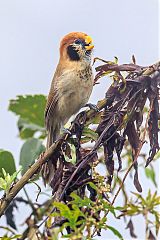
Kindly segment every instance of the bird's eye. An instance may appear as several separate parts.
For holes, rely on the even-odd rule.
[[[81,40],[80,39],[76,39],[75,42],[75,44],[80,44],[81,42]]]

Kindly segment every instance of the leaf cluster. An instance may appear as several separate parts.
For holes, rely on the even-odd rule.
[[[57,168],[52,180],[51,187],[54,198],[49,199],[42,204],[32,203],[27,194],[25,199],[16,199],[11,203],[8,216],[13,220],[7,224],[16,229],[13,225],[14,219],[13,210],[18,208],[17,202],[23,202],[31,207],[32,213],[26,220],[27,227],[21,237],[23,239],[29,236],[37,236],[36,233],[43,239],[56,239],[54,236],[55,227],[59,227],[58,233],[61,232],[64,238],[75,239],[93,239],[96,235],[100,235],[102,230],[111,230],[119,239],[123,239],[119,231],[112,226],[108,225],[107,215],[110,213],[117,219],[116,211],[122,211],[120,216],[133,218],[136,214],[144,216],[146,223],[146,233],[147,237],[154,235],[150,228],[152,224],[149,220],[150,213],[155,219],[154,227],[158,236],[159,222],[159,215],[156,208],[160,200],[156,193],[152,194],[149,190],[147,198],[143,198],[141,194],[134,193],[136,201],[129,200],[125,187],[124,180],[115,173],[128,172],[134,167],[134,173],[133,182],[138,192],[142,192],[142,188],[138,176],[138,157],[141,156],[144,161],[142,167],[146,166],[145,173],[148,178],[157,186],[152,160],[159,157],[158,131],[159,111],[158,97],[159,93],[159,63],[149,67],[144,67],[136,65],[134,60],[132,64],[118,65],[117,57],[114,62],[103,60],[104,64],[96,68],[97,74],[95,78],[95,85],[102,76],[109,76],[113,81],[106,93],[104,99],[98,102],[97,107],[84,111],[77,115],[70,128],[70,134],[64,134],[61,139],[57,142],[56,148],[50,159],[55,162]],[[19,136],[24,142],[20,151],[20,159],[19,164],[22,165],[22,175],[31,168],[35,160],[45,149],[43,142],[46,136],[46,132],[44,126],[44,117],[43,115],[46,101],[46,97],[42,95],[27,95],[25,96],[19,96],[14,100],[10,100],[9,110],[15,113],[18,117],[18,121],[17,125],[19,132]],[[1,171],[0,186],[5,191],[4,198],[9,194],[10,190],[16,179],[19,171],[17,172],[12,154],[4,150],[0,150],[0,167],[6,169]],[[118,207],[113,207],[114,200],[118,196],[119,192],[115,194],[114,198],[110,202],[110,194],[118,185],[124,196],[125,202],[124,206]],[[150,146],[149,153],[140,155],[140,151],[147,138],[147,133]],[[37,224],[42,220],[44,216],[47,216],[46,227],[44,231],[37,229]],[[132,237],[136,237],[132,220],[131,218],[127,225]],[[101,163],[106,167],[105,174],[100,174],[97,169]],[[148,108],[147,100],[150,104]],[[129,171],[125,168],[129,166]],[[10,235],[14,237],[15,233]]]

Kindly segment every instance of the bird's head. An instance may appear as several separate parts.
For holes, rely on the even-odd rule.
[[[94,47],[94,46],[92,43],[92,38],[86,34],[81,32],[73,32],[68,34],[61,40],[60,47],[60,58],[64,60],[69,59],[67,60],[74,61],[83,61],[83,60],[91,62],[91,54]]]

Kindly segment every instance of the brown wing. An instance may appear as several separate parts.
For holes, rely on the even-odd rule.
[[[58,79],[61,74],[61,69],[59,65],[58,65],[52,81],[49,94],[48,97],[46,106],[45,111],[45,121],[46,127],[48,130],[50,126],[49,125],[50,120],[53,118],[55,109],[59,96],[58,90],[56,84]]]

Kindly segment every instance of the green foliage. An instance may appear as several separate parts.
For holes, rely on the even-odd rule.
[[[21,117],[22,119],[29,120],[27,121],[40,126],[44,127],[44,111],[46,103],[46,97],[43,95],[28,95],[24,96],[17,96],[17,99],[13,100],[10,100],[9,110],[13,112],[17,115]]]
[[[149,167],[145,168],[145,173],[147,177],[147,178],[151,179],[151,180],[155,186],[156,187],[157,187],[156,178],[155,172],[153,168],[154,167]]]
[[[109,226],[107,224],[107,229],[111,230],[114,234],[116,236],[120,239],[123,240],[123,238],[121,234],[120,235],[119,231],[116,230],[118,229],[113,228],[115,227]]]
[[[67,225],[71,227],[71,229],[75,230],[76,228],[80,223],[81,222],[77,221],[80,216],[83,216],[84,218],[84,214],[81,211],[77,205],[72,205],[72,210],[66,205],[60,202],[54,202],[54,206],[58,208],[56,209],[59,209],[61,216],[62,216],[68,220],[68,224]]]
[[[96,132],[91,129],[87,127],[84,127],[83,131],[83,135],[87,138],[88,138],[88,142],[90,140],[97,140],[98,136],[98,134]]]
[[[45,149],[44,145],[43,145],[41,140],[34,138],[30,138],[24,143],[21,149],[20,156],[20,166],[21,164],[23,171],[22,169],[22,174],[23,174],[28,170],[29,166],[31,166],[35,160]]]
[[[136,196],[136,199],[134,200],[132,199],[129,201],[128,202],[124,208],[123,213],[122,212],[121,216],[130,216],[132,217],[138,215],[142,215],[144,218],[146,222],[146,228],[148,232],[150,228],[150,227],[155,228],[156,232],[156,236],[158,236],[158,234],[160,226],[160,216],[159,209],[158,209],[160,205],[160,196],[157,195],[157,192],[154,192],[154,194],[151,194],[151,191],[149,190],[147,195],[145,199],[141,194],[136,193],[132,193]],[[155,222],[149,221],[150,215],[151,215],[155,218]],[[149,236],[149,231],[148,234]]]
[[[14,173],[16,170],[15,163],[12,153],[8,152],[10,151],[2,150],[1,148],[0,153],[0,177],[3,176],[2,168],[6,170],[4,171],[10,174],[10,175]]]
[[[72,192],[70,195],[70,201],[66,204],[62,202],[55,202],[50,204],[53,205],[58,209],[58,212],[50,214],[49,201],[38,205],[34,204],[30,198],[28,202],[24,199],[24,203],[29,204],[33,212],[32,216],[37,226],[45,215],[50,215],[47,225],[51,228],[53,219],[63,220],[61,226],[57,232],[65,234],[61,237],[72,240],[75,239],[91,240],[103,230],[111,231],[117,238],[122,240],[123,238],[120,232],[112,226],[108,225],[110,220],[106,217],[109,211],[117,219],[117,212],[121,212],[121,216],[129,217],[131,218],[138,215],[141,215],[148,219],[146,223],[152,227],[155,227],[156,235],[158,236],[160,221],[159,222],[160,216],[157,208],[160,202],[160,197],[158,197],[156,191],[153,195],[149,190],[147,197],[145,199],[141,194],[133,193],[135,197],[129,200],[124,183],[121,191],[125,199],[125,206],[117,207],[113,207],[108,200],[109,199],[108,194],[111,190],[106,183],[106,178],[98,173],[95,169],[97,165],[93,163],[92,174],[93,181],[87,184],[96,192],[94,200],[89,196],[80,197],[77,192]],[[25,141],[20,152],[20,160],[19,164],[22,165],[22,174],[24,174],[33,163],[40,153],[44,151],[45,149],[41,139],[46,138],[46,132],[44,126],[44,112],[46,101],[46,97],[42,95],[28,95],[24,96],[17,96],[17,99],[10,101],[9,110],[13,112],[19,117],[18,121],[19,137]],[[10,188],[15,181],[19,172],[15,167],[14,159],[11,153],[0,149],[0,187],[7,193],[9,192]],[[81,141],[81,143],[84,143],[97,140],[98,134],[93,130],[101,120],[101,112],[100,112],[92,118],[88,120],[83,130]],[[76,160],[76,149],[71,138],[66,146],[65,153],[65,160],[75,164]],[[122,157],[128,160],[125,168],[121,171],[125,171],[132,162],[132,152],[130,147],[126,144]],[[147,179],[148,177],[157,188],[155,172],[151,164],[148,168],[144,169]],[[112,187],[112,191],[114,191],[118,184],[121,185],[121,179],[119,176],[114,178],[115,183]],[[1,239],[17,239],[13,233],[12,238],[9,238],[7,234]],[[66,227],[71,229],[70,233],[66,234]],[[156,221],[149,221],[150,214],[154,219]],[[155,159],[159,159],[159,153],[156,154]],[[60,238],[52,236],[52,239],[58,239]],[[15,212],[16,206],[15,203],[13,213]],[[100,158],[103,163],[105,158]],[[109,70],[106,74],[110,74]],[[115,74],[113,78],[117,78]]]
[[[16,180],[17,176],[21,170],[21,169],[15,172],[11,175],[4,170],[4,168],[2,168],[3,177],[0,177],[0,188],[4,190],[5,190],[6,194],[8,192],[11,186],[14,182]]]
[[[155,156],[154,159],[155,160],[156,160],[160,159],[160,151],[158,151]]]
[[[38,138],[43,138],[46,136],[46,132],[44,126],[44,113],[46,102],[46,97],[43,95],[28,95],[24,96],[17,96],[17,99],[13,100],[11,100],[9,106],[9,110],[13,112],[17,115],[19,116],[18,125],[19,132],[20,134],[19,136],[23,139],[27,139],[27,140],[23,145],[21,149],[20,156],[20,166],[21,164],[23,169],[22,172],[23,175],[26,172],[29,167],[39,155],[41,152],[45,150],[45,148],[43,144],[42,145],[42,141],[34,137],[35,133],[39,133]]]
[[[19,235],[15,234],[17,235],[14,235],[10,237],[9,237],[6,235],[0,238],[2,240],[7,240],[18,239],[22,236],[18,234]]]
[[[18,123],[17,123],[20,135],[20,138],[25,139],[27,139],[33,137],[36,132],[39,132],[40,133],[40,137],[42,138],[46,136],[46,132],[44,128],[38,125],[31,123],[28,121],[24,119],[20,118],[19,117]]]
[[[68,226],[74,231],[69,234],[64,234],[63,237],[71,239],[75,239],[75,235],[78,239],[82,239],[82,235],[85,239],[92,239],[94,234],[96,233],[100,233],[102,229],[106,230],[108,229],[112,231],[114,235],[115,235],[120,239],[122,240],[123,238],[119,232],[118,230],[117,230],[113,227],[106,224],[107,219],[106,219],[105,215],[108,210],[116,217],[115,211],[114,207],[111,206],[109,202],[102,197],[102,194],[97,192],[98,193],[96,201],[93,201],[89,198],[85,196],[82,198],[79,196],[74,192],[72,192],[70,196],[71,196],[72,200],[69,202],[69,206],[61,202],[55,202],[53,203],[55,207],[59,210],[59,215],[57,212],[52,214],[51,216],[53,217],[58,216],[66,219],[66,221],[62,224],[61,231],[62,231]],[[94,188],[98,190],[96,186],[92,183],[90,185],[94,187]],[[84,232],[86,232],[86,236],[83,236]],[[101,213],[103,217],[100,217],[100,213]]]
[[[34,136],[35,133],[38,132],[40,133],[40,137],[45,137],[46,135],[45,129],[44,126],[44,113],[46,102],[46,97],[43,95],[27,95],[25,96],[17,96],[17,98],[13,100],[10,100],[9,109],[9,110],[13,112],[17,115],[19,116],[18,124],[18,128],[20,133],[20,137],[23,139],[26,139]]]
[[[128,212],[126,213],[131,216],[136,214],[136,215],[141,213],[144,214],[146,214],[145,213],[144,209],[148,210],[147,211],[152,213],[152,210],[156,210],[155,209],[159,204],[160,206],[160,196],[157,196],[157,192],[156,191],[153,195],[149,189],[147,197],[146,198],[142,197],[142,195],[134,192],[133,194],[137,197],[137,201],[136,199],[133,203],[133,200],[132,200],[128,203],[124,209]]]
[[[75,146],[74,145],[66,144],[65,154],[66,158],[65,160],[68,162],[70,162],[74,164],[76,163],[76,155]]]

